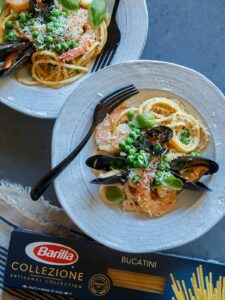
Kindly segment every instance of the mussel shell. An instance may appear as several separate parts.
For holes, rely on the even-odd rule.
[[[105,185],[111,184],[122,183],[124,184],[127,180],[129,172],[121,172],[114,175],[107,177],[98,178],[91,181],[92,184]]]
[[[26,62],[29,57],[33,54],[35,50],[33,46],[32,46],[28,48],[20,55],[19,55],[14,63],[10,68],[6,69],[4,69],[0,70],[0,78],[4,78],[8,76],[12,73],[18,68]]]
[[[114,169],[123,169],[124,167],[124,165],[125,159],[121,157],[118,157],[110,155],[96,155],[87,159],[86,162],[87,166],[93,169],[105,171],[109,171],[113,168]]]
[[[206,185],[199,181],[195,182],[192,182],[181,176],[174,172],[172,172],[174,176],[178,178],[182,181],[184,185],[183,188],[189,190],[203,192],[207,192],[212,190],[206,186]]]
[[[176,172],[180,172],[180,171],[189,169],[190,168],[198,167],[202,166],[203,167],[207,167],[207,170],[204,175],[207,175],[216,173],[219,169],[219,165],[214,161],[203,157],[183,156],[173,160],[170,164],[170,169]]]
[[[40,10],[40,8],[38,4],[37,0],[29,0],[29,10],[33,17],[38,17]]]
[[[22,41],[24,42],[17,42],[8,44],[4,44],[0,45],[0,59],[4,58],[5,57],[9,54],[16,51],[22,51],[32,45],[32,43],[27,41]]]
[[[173,138],[173,130],[170,128],[166,126],[156,126],[151,129],[146,131],[146,136],[149,142],[152,144],[158,143],[163,144],[167,143],[167,142]]]

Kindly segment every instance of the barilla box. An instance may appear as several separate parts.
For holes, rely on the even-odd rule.
[[[128,300],[136,299],[149,300],[188,299],[189,294],[191,299],[218,299],[225,300],[225,266],[221,264],[157,253],[145,254],[132,254],[112,250],[89,240],[79,239],[74,240],[27,231],[15,230],[12,234],[9,249],[4,281],[5,286],[12,288],[19,288],[33,291],[93,300],[101,298],[111,300]],[[199,293],[203,298],[192,298]],[[213,294],[218,295],[213,298]]]

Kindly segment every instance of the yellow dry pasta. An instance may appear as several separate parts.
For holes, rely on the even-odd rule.
[[[172,283],[172,288],[174,292],[175,297],[172,297],[172,300],[225,300],[225,277],[220,276],[217,281],[215,286],[213,285],[212,272],[208,276],[204,276],[203,268],[200,264],[196,271],[197,274],[193,273],[191,279],[192,288],[187,289],[186,284],[184,280],[180,281],[175,279],[173,274],[170,274],[171,279]]]

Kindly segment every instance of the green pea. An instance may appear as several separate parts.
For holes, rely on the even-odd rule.
[[[166,162],[161,162],[157,167],[157,169],[161,171],[168,170],[169,168],[169,164]]]
[[[132,148],[129,150],[129,154],[133,155],[137,154],[135,153],[136,151],[136,149]]]
[[[138,160],[134,160],[132,166],[135,168],[139,168],[139,164]]]
[[[131,119],[132,119],[134,115],[134,111],[133,110],[129,110],[128,113],[128,118]]]
[[[64,42],[63,43],[62,41],[61,46],[63,50],[68,50],[69,48],[68,43]]]
[[[22,23],[26,23],[27,19],[25,15],[26,14],[22,14],[20,17],[20,22]]]
[[[129,134],[129,136],[130,138],[135,139],[137,136],[135,132],[133,131],[132,130]]]
[[[203,154],[202,153],[198,151],[194,151],[190,153],[190,155],[195,157],[199,157]]]
[[[21,22],[19,22],[19,26],[22,30],[25,26],[25,24]]]
[[[134,183],[138,183],[140,180],[140,176],[136,175],[134,176],[133,176],[132,180]]]
[[[141,130],[137,128],[134,128],[133,130],[136,134],[140,134],[141,132]]]
[[[153,151],[158,154],[159,153],[160,153],[162,149],[160,145],[158,144],[154,144],[153,147]]]
[[[125,152],[129,153],[129,152],[131,148],[131,146],[129,145],[125,145],[125,150],[124,148]]]
[[[61,15],[65,18],[69,15],[68,14],[66,11],[62,11]]]
[[[131,138],[127,138],[125,141],[126,144],[128,145],[132,145],[133,141]]]
[[[50,19],[52,22],[56,22],[57,20],[58,19],[54,16],[51,16]]]
[[[138,157],[138,160],[144,161],[144,156],[140,155],[138,155],[137,159]]]
[[[121,150],[125,150],[126,144],[123,142],[119,142],[119,146]]]
[[[55,28],[59,28],[60,27],[60,23],[56,21],[54,23],[53,21],[53,25]]]
[[[32,36],[33,38],[37,38],[39,36],[39,32],[40,31],[36,30],[32,32]]]
[[[5,38],[9,41],[11,41],[15,39],[15,34],[11,31],[5,36],[8,38]]]
[[[46,37],[47,44],[48,42],[49,44],[53,42],[53,40],[54,40],[52,36],[49,35],[47,36]]]
[[[30,17],[30,13],[29,12],[25,12],[24,14],[27,19]]]
[[[181,137],[180,140],[183,144],[188,145],[190,143],[190,139],[187,137]]]
[[[17,20],[21,19],[20,18],[20,14],[19,13],[15,13],[14,15],[14,19]]]
[[[59,53],[63,50],[62,49],[61,44],[56,44],[55,47],[55,51]]]
[[[188,129],[184,129],[186,130],[182,130],[181,135],[183,137],[189,137],[190,135],[190,133]]]
[[[34,26],[35,22],[35,21],[32,17],[28,22],[28,23],[30,26]]]
[[[132,164],[134,159],[134,156],[132,155],[128,155],[126,159],[126,161],[128,164]]]
[[[130,128],[135,128],[135,125],[133,121],[129,121],[128,124]]]
[[[6,23],[6,27],[10,29],[14,28],[13,27],[13,22],[10,20],[9,19]]]
[[[53,30],[53,23],[51,22],[47,24],[46,27],[47,31],[50,32]]]
[[[55,9],[53,12],[53,16],[58,17],[60,14],[60,10],[59,9]]]
[[[72,40],[68,42],[69,47],[74,48],[77,46],[77,42],[74,40]]]

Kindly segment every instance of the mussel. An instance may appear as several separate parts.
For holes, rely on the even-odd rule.
[[[170,128],[166,126],[156,126],[151,129],[146,131],[144,135],[144,139],[142,147],[149,152],[155,154],[159,155],[162,154],[165,150],[166,149],[162,146],[170,140],[172,139],[173,135],[173,130]]]
[[[124,171],[111,172],[115,174],[109,175],[108,173],[107,176],[105,176],[99,177],[91,181],[92,184],[104,185],[120,183],[125,183],[128,177],[129,173],[129,171],[127,170],[122,170]]]
[[[206,185],[199,181],[200,178],[205,175],[210,175],[216,173],[219,169],[219,165],[214,161],[203,157],[183,156],[173,160],[170,164],[170,169],[173,174],[183,181],[184,185],[184,188],[187,189],[197,191],[210,191],[210,190]]]
[[[123,169],[125,163],[125,159],[122,157],[115,156],[109,155],[96,155],[87,159],[86,162],[87,166],[93,169],[105,171],[109,171],[113,169]]]
[[[22,41],[24,42],[18,43],[14,43],[6,45],[1,45],[0,48],[0,57],[2,61],[2,65],[3,65],[0,71],[0,78],[3,78],[8,76],[27,61],[27,59],[31,57],[35,50],[32,44],[33,43]]]

